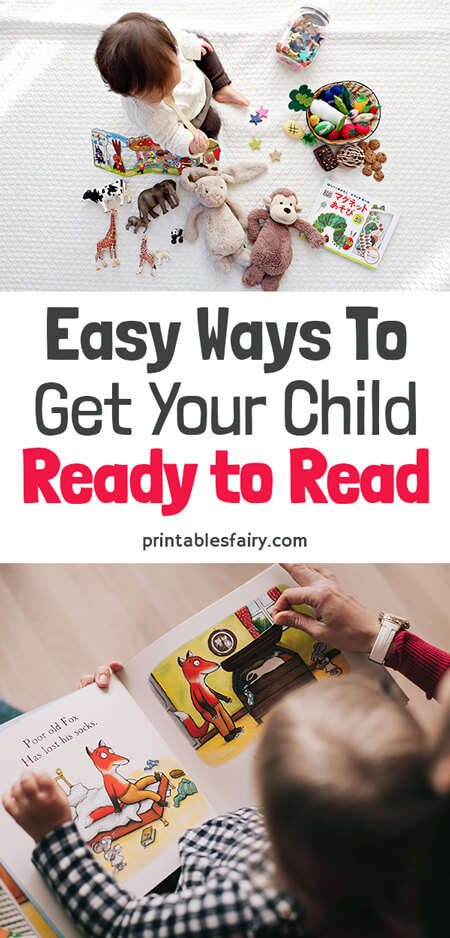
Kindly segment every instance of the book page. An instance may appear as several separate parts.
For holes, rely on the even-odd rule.
[[[397,686],[384,669],[369,663],[365,655],[345,654],[316,641],[301,630],[278,626],[273,623],[272,608],[284,589],[296,584],[280,566],[273,566],[168,633],[132,660],[119,675],[126,687],[162,733],[189,771],[198,778],[203,791],[220,814],[255,802],[256,796],[253,777],[253,766],[256,746],[269,711],[285,691],[336,678],[356,669],[382,682],[387,691],[399,692]],[[312,616],[314,612],[309,606],[301,606],[301,611]]]
[[[110,688],[105,693],[93,685],[20,717],[1,728],[0,791],[5,792],[27,767],[49,772],[67,796],[81,837],[92,849],[100,863],[122,885],[141,897],[179,865],[177,841],[185,830],[202,822],[213,813],[195,781],[117,679],[113,677]],[[0,880],[15,884],[17,894],[24,897],[23,909],[39,936],[49,938],[55,934],[70,938],[76,933],[31,863],[32,841],[0,806]]]

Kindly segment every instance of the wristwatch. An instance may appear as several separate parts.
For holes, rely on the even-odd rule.
[[[398,632],[410,628],[410,623],[407,619],[382,611],[378,616],[380,627],[379,633],[369,654],[369,660],[380,665],[385,664],[392,642]]]

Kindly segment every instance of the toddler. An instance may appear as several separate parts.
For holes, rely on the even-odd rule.
[[[207,151],[210,137],[217,138],[221,124],[220,117],[211,105],[212,96],[220,102],[245,106],[249,103],[245,97],[234,89],[214,49],[204,37],[178,30],[174,34],[163,21],[144,13],[127,13],[103,33],[97,47],[95,60],[103,79],[112,91],[120,94],[127,115],[144,135],[149,135],[160,147],[180,156],[197,155]],[[172,94],[179,108],[197,129],[195,136],[183,126],[176,114],[163,99]]]
[[[442,938],[447,917],[445,879],[448,867],[450,766],[448,741],[450,705],[445,708],[441,732],[431,745],[412,716],[378,688],[353,676],[318,684],[285,696],[270,714],[257,752],[256,767],[263,809],[247,808],[215,819],[185,833],[180,840],[181,873],[176,892],[162,895],[152,893],[141,899],[134,898],[103,870],[76,830],[66,796],[48,775],[27,770],[2,800],[7,812],[37,841],[32,860],[83,934],[100,938],[174,938],[178,935],[210,938],[249,938],[255,936],[326,936],[330,938],[396,938],[408,936]],[[419,885],[427,880],[423,903]]]

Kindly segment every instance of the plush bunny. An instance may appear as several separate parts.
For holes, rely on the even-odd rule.
[[[194,241],[199,237],[198,222],[199,217],[203,212],[205,240],[214,260],[222,265],[224,271],[228,273],[231,269],[231,259],[243,268],[249,265],[250,255],[244,243],[247,224],[247,213],[228,195],[228,186],[246,182],[258,176],[267,169],[267,164],[261,161],[243,161],[242,163],[219,172],[203,167],[189,167],[183,170],[180,181],[183,188],[194,192],[200,204],[193,207],[189,213],[186,224],[185,233],[188,241]]]

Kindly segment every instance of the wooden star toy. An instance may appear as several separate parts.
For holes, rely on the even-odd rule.
[[[256,139],[258,138],[253,137],[249,144],[252,149],[253,150],[260,149],[261,143],[261,139]]]
[[[282,153],[283,152],[276,150],[278,149],[275,149],[269,154],[271,161],[280,161]]]
[[[261,122],[262,119],[257,112],[250,117],[250,122],[255,124],[256,125],[260,122]]]
[[[260,107],[256,112],[260,119],[269,117],[268,116],[268,109],[266,109],[261,106]]]

